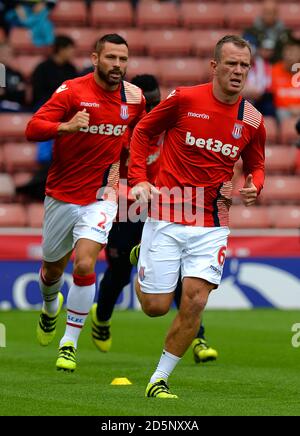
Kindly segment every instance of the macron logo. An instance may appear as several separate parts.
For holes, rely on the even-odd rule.
[[[204,113],[200,113],[202,114],[192,112],[188,112],[187,116],[190,117],[205,119],[209,120],[210,119],[209,115],[208,115]]]
[[[99,108],[101,106],[97,103],[89,102],[82,102],[81,101],[80,106],[89,107]]]

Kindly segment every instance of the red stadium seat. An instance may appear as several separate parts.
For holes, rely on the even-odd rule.
[[[3,148],[4,147],[0,146],[0,174],[3,171],[4,167],[4,161]]]
[[[153,56],[184,56],[189,55],[190,51],[190,40],[189,33],[185,30],[181,30],[177,29],[173,30],[169,29],[170,30],[152,30],[144,32],[146,44],[147,53]]]
[[[130,55],[143,55],[145,52],[145,46],[144,33],[141,29],[135,28],[129,28],[127,29],[117,29],[117,33],[121,36],[128,42],[130,53]]]
[[[269,204],[290,203],[300,203],[300,176],[267,176],[265,183],[264,188],[260,196],[261,202]]]
[[[291,173],[295,170],[296,164],[296,148],[289,146],[279,146],[275,147],[266,147],[266,158],[265,162],[267,172],[280,173]]]
[[[296,151],[296,174],[300,174],[300,148],[297,148]]]
[[[177,84],[186,85],[196,85],[207,80],[208,70],[208,62],[205,60],[202,61],[195,58],[177,58],[175,59],[167,59],[159,60],[158,62],[161,79],[161,83],[166,86],[172,86]]]
[[[278,143],[278,127],[276,121],[273,117],[269,116],[265,116],[264,118],[264,122],[266,130],[266,140],[268,144],[274,144]]]
[[[193,53],[198,56],[207,56],[213,58],[214,49],[216,44],[221,38],[227,34],[235,33],[233,31],[225,29],[202,29],[200,30],[192,30],[190,35],[192,50]]]
[[[37,54],[44,54],[44,55],[48,53],[50,49],[44,46],[42,47],[37,47],[33,44],[32,39],[31,33],[28,29],[16,27],[11,29],[10,38],[10,42],[15,54],[19,55],[30,54],[30,55]]]
[[[7,172],[14,172],[20,170],[35,170],[38,166],[36,159],[36,144],[26,143],[21,143],[17,144],[13,143],[6,143],[3,148],[4,150],[4,157],[5,167]]]
[[[197,3],[185,3],[181,5],[181,20],[184,27],[189,28],[216,28],[220,28],[224,27],[224,6],[218,3],[204,3],[201,2]]]
[[[90,28],[82,28],[78,27],[72,28],[60,27],[55,29],[55,35],[67,35],[73,39],[76,45],[76,51],[77,53],[86,55],[92,51],[98,38],[103,34],[96,29]]]
[[[261,15],[261,3],[257,2],[257,3],[250,2],[248,3],[230,3],[224,6],[226,19],[227,27],[235,29],[243,29],[252,25],[254,21],[257,17]]]
[[[6,140],[4,141],[11,140],[17,140],[17,141],[25,139],[25,131],[27,124],[31,118],[33,114],[25,114],[21,113],[15,114],[5,114],[1,113],[0,116],[0,142]]]
[[[125,39],[128,43],[130,51],[130,55],[143,55],[145,51],[144,35],[142,30],[137,28],[131,28],[115,27],[112,26],[98,29],[94,28],[72,28],[70,34],[76,42],[77,51],[81,55],[85,54],[86,55],[92,51],[93,51],[96,41],[104,35],[111,33],[117,33]],[[67,28],[61,28],[56,31],[57,35],[59,31],[61,34]]]
[[[280,137],[280,143],[283,144],[293,144],[297,141],[299,140],[299,136],[296,130],[295,126],[298,119],[297,117],[290,117],[292,118],[287,118],[282,121],[281,123],[281,127],[280,132],[281,132]]]
[[[27,222],[25,207],[19,204],[0,204],[0,227],[22,227],[26,226]]]
[[[33,175],[33,173],[29,172],[18,172],[12,175],[14,181],[15,187],[18,187],[26,184],[32,179]]]
[[[27,206],[27,216],[28,226],[30,227],[37,228],[41,228],[43,223],[44,213],[44,205],[41,203],[34,203]]]
[[[0,173],[0,200],[3,201],[11,201],[15,193],[15,187],[13,179],[9,174],[4,173]]]
[[[261,207],[257,206],[247,207],[240,205],[236,206],[231,206],[229,215],[230,219],[230,227],[235,228],[266,228],[271,227],[272,223],[267,207]]]
[[[129,60],[126,78],[129,80],[136,75],[141,74],[152,74],[159,78],[159,73],[158,64],[153,58],[149,57],[130,57]]]
[[[300,26],[300,20],[299,22],[300,12],[300,4],[296,2],[285,2],[279,4],[279,14],[280,18],[288,28],[293,28],[291,29],[299,30]]]
[[[84,2],[72,1],[59,0],[57,3],[52,13],[51,14],[51,18],[53,22],[57,25],[69,25],[74,26],[79,25],[83,25],[87,23],[87,10]]]
[[[152,2],[139,3],[137,7],[137,11],[136,22],[138,27],[144,28],[148,28],[177,27],[179,23],[179,12],[177,6],[173,2],[169,2],[163,3],[154,1]]]
[[[39,55],[32,56],[28,55],[20,55],[22,56],[17,56],[15,59],[16,64],[21,74],[23,74],[24,78],[28,81],[30,80],[31,76],[37,65],[45,59],[43,56]]]
[[[277,228],[295,228],[300,229],[300,206],[273,206],[270,208],[270,212],[272,219],[273,225]]]
[[[115,28],[121,26],[126,27],[126,26],[130,27],[133,22],[133,11],[130,3],[126,1],[114,1],[116,2],[108,1],[102,2],[93,2],[91,10],[91,22],[92,26],[111,26]]]

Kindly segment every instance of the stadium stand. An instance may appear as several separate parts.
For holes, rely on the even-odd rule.
[[[296,131],[295,128],[296,122],[298,119],[298,117],[293,117],[289,118],[286,118],[286,119],[282,121],[280,132],[280,143],[283,144],[295,144],[298,139],[299,141],[299,136]]]
[[[12,176],[7,173],[0,173],[0,201],[12,201],[15,194],[15,187],[14,182]]]
[[[287,174],[291,174],[295,172],[296,166],[296,156],[297,152],[296,148],[288,146],[282,145],[276,146],[270,146],[266,147],[266,170],[268,173]]]
[[[29,227],[36,228],[41,228],[42,226],[44,214],[44,208],[43,204],[39,203],[32,203],[27,206],[27,211],[26,209],[27,215],[27,220]]]
[[[287,27],[300,31],[299,30],[300,5],[299,2],[286,2],[279,4],[279,13],[282,20],[283,20]]]
[[[17,171],[24,170],[30,171],[37,169],[36,154],[36,145],[29,143],[6,143],[3,147],[3,155],[5,168],[8,173],[12,173]]]
[[[154,62],[152,58],[148,57],[130,57],[128,65],[127,74],[127,79],[129,80],[136,75],[140,74],[144,74],[145,71],[147,71],[147,74],[152,74],[158,77],[159,80],[160,76],[158,65],[158,62]]]
[[[129,2],[123,1],[117,1],[115,2],[95,2],[92,4],[91,13],[90,17],[92,26],[111,26],[115,28],[124,26],[124,27],[133,25],[133,11]]]
[[[10,114],[0,114],[0,143],[5,142],[9,140],[14,141],[14,140],[19,141],[24,140],[24,133],[28,122],[31,118],[32,114],[17,113],[19,114]]]
[[[178,58],[174,59],[162,59],[158,61],[159,75],[161,79],[161,83],[166,86],[176,86],[179,82],[183,85],[192,85],[207,80],[207,62],[196,58]]]
[[[73,38],[76,43],[76,55],[73,61],[79,72],[91,66],[89,54],[96,40],[105,33],[118,32],[129,42],[130,56],[127,74],[127,81],[137,74],[147,73],[156,75],[161,85],[161,94],[164,99],[176,86],[194,84],[208,80],[210,76],[209,62],[216,42],[225,34],[240,33],[260,14],[261,3],[257,1],[240,0],[214,1],[182,0],[178,3],[153,1],[139,2],[135,11],[131,6],[131,2],[123,0],[109,1],[94,1],[90,9],[80,0],[60,0],[51,15],[56,27],[55,35],[66,34]],[[293,146],[300,140],[295,130],[295,118],[284,120],[280,126],[273,117],[264,117],[267,133],[266,164],[266,183],[257,206],[248,209],[242,206],[238,189],[243,186],[244,180],[241,174],[241,163],[237,165],[238,171],[233,193],[233,206],[230,213],[232,228],[298,228],[300,224],[300,150]],[[30,113],[6,114],[0,113],[0,203],[0,226],[21,226],[40,227],[42,222],[43,208],[41,204],[24,203],[24,199],[15,196],[15,188],[29,181],[37,165],[35,159],[36,145],[25,143],[24,132]],[[28,29],[16,28],[11,31],[10,42],[16,54],[16,64],[28,83],[28,96],[30,97],[30,77],[34,67],[47,55],[47,50],[33,46]],[[299,20],[300,12],[300,5],[293,0],[279,5],[280,18],[300,36]]]
[[[33,44],[32,41],[30,30],[23,28],[14,27],[11,31],[10,38],[10,42],[12,47],[14,51],[17,55],[25,55],[44,54],[46,50],[45,47],[38,47]]]
[[[292,229],[296,228],[300,228],[300,207],[295,205],[296,206],[273,206],[270,211],[272,218],[272,225],[277,228],[288,228]]]
[[[250,26],[252,24],[256,17],[260,15],[261,8],[261,4],[258,2],[236,3],[229,3],[225,5],[225,17],[226,25],[231,28],[236,29],[242,30],[246,27]]]
[[[175,30],[169,29],[164,29],[162,30],[152,30],[145,32],[145,44],[146,50],[149,55],[158,57],[169,56],[185,56],[189,55],[191,51],[191,47],[190,34],[184,30],[180,29]]]
[[[262,192],[260,201],[265,204],[278,204],[282,203],[291,204],[300,204],[300,177],[292,175],[290,176],[282,176],[284,175],[277,176],[269,175],[266,179],[264,188]]]
[[[181,20],[184,27],[188,29],[197,27],[198,28],[223,28],[225,23],[224,7],[219,3],[204,3],[185,3],[181,5]]]
[[[24,227],[27,225],[26,210],[24,206],[20,204],[0,204],[0,227]]]
[[[70,1],[60,0],[57,4],[53,11],[51,15],[52,21],[57,25],[73,25],[71,26],[77,25],[82,26],[87,24],[87,10],[84,2],[74,1]]]
[[[253,206],[246,209],[242,204],[237,206],[232,206],[230,213],[230,225],[234,228],[262,228],[271,227],[272,222],[269,211],[267,207]]]
[[[139,4],[138,3],[136,21],[137,26],[144,29],[147,28],[177,27],[179,24],[179,11],[174,2],[169,2],[162,3],[158,2],[143,2]]]

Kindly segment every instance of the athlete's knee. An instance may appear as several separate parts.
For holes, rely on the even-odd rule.
[[[94,271],[95,264],[94,263],[94,259],[90,257],[85,257],[87,258],[76,260],[75,259],[74,266],[74,274],[83,276],[86,275],[93,273]]]
[[[60,266],[53,264],[48,263],[47,265],[44,264],[41,268],[41,272],[40,272],[44,282],[55,282],[59,280],[63,274],[64,270]]]
[[[143,297],[141,303],[144,313],[151,317],[158,317],[167,314],[170,308],[170,304],[167,302],[158,301],[158,302],[152,299],[144,298]]]

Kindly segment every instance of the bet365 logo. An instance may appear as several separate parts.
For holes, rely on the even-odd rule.
[[[6,329],[4,324],[0,324],[0,348],[2,348],[6,347]]]
[[[300,323],[297,323],[292,326],[292,332],[295,333],[292,337],[292,346],[295,348],[299,348],[300,346]]]

